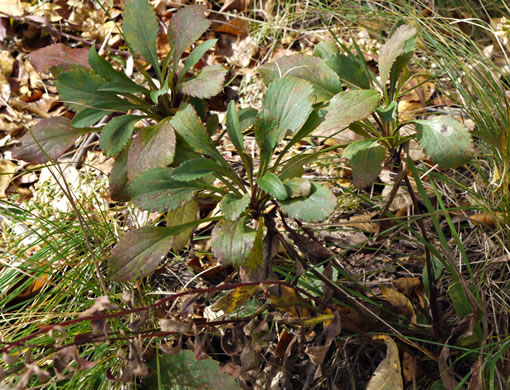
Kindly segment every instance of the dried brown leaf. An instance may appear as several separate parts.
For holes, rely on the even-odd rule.
[[[365,390],[403,390],[403,383],[398,348],[392,338],[386,335],[373,336],[373,340],[381,340],[385,342],[387,346],[387,353],[385,358],[376,369]]]

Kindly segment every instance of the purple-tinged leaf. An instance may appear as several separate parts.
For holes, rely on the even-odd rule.
[[[198,76],[182,84],[182,91],[184,94],[199,98],[209,98],[215,96],[222,91],[227,71],[223,66],[219,64],[205,67]]]
[[[256,236],[256,231],[246,226],[247,217],[243,217],[235,221],[222,220],[216,224],[212,232],[211,248],[216,258],[224,265],[242,266],[248,257],[253,247]]]
[[[380,99],[379,92],[372,90],[353,90],[345,92],[341,92],[333,97],[329,105],[328,112],[324,120],[319,126],[316,133],[326,137],[330,136],[348,126],[353,122],[364,119],[372,113],[378,107]]]
[[[173,210],[184,205],[187,201],[191,200],[196,190],[204,188],[205,184],[195,181],[182,182],[175,180],[172,176],[173,169],[169,168],[153,168],[144,172],[135,178],[131,183],[129,187],[129,191],[134,203],[142,209],[151,210],[155,210],[162,212]]]
[[[143,172],[151,168],[164,167],[168,166],[173,162],[175,154],[176,139],[174,130],[167,119],[159,123],[155,126],[146,127],[139,132],[131,145],[128,156],[128,178],[131,180]]]
[[[86,133],[72,127],[71,122],[68,118],[62,117],[52,117],[41,120],[28,132],[21,138],[21,145],[17,145],[13,150],[13,158],[23,160],[35,164],[43,163],[49,160],[55,160],[70,148],[79,136]]]
[[[178,63],[184,51],[192,45],[209,27],[211,23],[204,15],[206,8],[204,5],[193,5],[182,8],[174,15],[172,17],[168,29],[168,41],[173,51],[173,61],[174,71],[177,70]]]
[[[123,29],[127,42],[137,54],[141,55],[150,62],[158,74],[160,71],[157,53],[157,37],[159,30],[159,24],[154,10],[147,0],[126,0],[123,16]]]
[[[128,149],[126,148],[120,152],[116,159],[109,177],[109,184],[110,198],[115,201],[126,202],[130,200],[130,196],[128,190],[127,164],[128,154]]]
[[[378,64],[381,84],[384,87],[389,76],[393,64],[398,57],[403,53],[406,43],[416,35],[416,29],[409,25],[403,25],[396,30],[391,37],[381,48],[379,52]]]
[[[265,84],[268,85],[275,80],[287,76],[292,76],[296,78],[303,79],[311,83],[313,87],[315,101],[316,103],[328,100],[342,90],[340,80],[336,73],[323,61],[319,58],[311,56],[301,55],[290,56],[282,57],[271,63],[265,64],[258,68],[258,72],[260,73]]]
[[[87,67],[89,66],[88,61],[89,48],[78,48],[76,49],[70,48],[61,43],[56,43],[34,51],[30,55],[30,62],[38,72],[48,72],[51,67],[59,65],[68,66],[74,64],[78,64]]]

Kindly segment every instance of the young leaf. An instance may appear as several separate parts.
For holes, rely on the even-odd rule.
[[[205,220],[196,220],[175,226],[167,227],[156,227],[148,226],[127,233],[122,237],[114,248],[108,264],[108,274],[111,279],[116,281],[139,280],[151,274],[165,257],[175,244],[175,236],[197,225],[202,221],[217,220],[216,218],[210,218]]]
[[[183,108],[179,109],[170,122],[177,134],[190,146],[193,151],[205,154],[218,161],[222,159],[220,154],[217,150],[209,136],[205,127],[196,113],[192,105],[186,104]]]
[[[94,71],[109,82],[96,89],[99,91],[111,91],[119,93],[142,93],[147,94],[148,90],[129,79],[124,73],[125,72],[115,70],[110,63],[100,56],[92,44],[88,57],[88,62]]]
[[[223,87],[227,71],[221,64],[215,64],[204,68],[198,76],[182,84],[182,92],[187,95],[193,96],[199,98],[210,98],[220,93]]]
[[[167,227],[171,227],[198,220],[197,219],[199,210],[199,206],[198,202],[194,198],[181,207],[174,210],[168,212],[166,219],[167,223]],[[190,226],[189,228],[175,235],[172,246],[172,250],[178,252],[182,250],[186,245],[190,239],[190,236],[193,231],[194,226]]]
[[[172,176],[175,180],[183,181],[187,181],[196,179],[201,178],[208,175],[212,173],[218,173],[225,176],[229,176],[229,172],[219,165],[212,160],[206,158],[200,157],[202,158],[192,159],[184,162],[174,169]]]
[[[209,27],[211,22],[203,15],[206,9],[205,5],[193,5],[182,8],[174,15],[172,17],[168,29],[168,41],[173,50],[173,61],[174,73],[176,72],[179,61],[184,51],[194,43]]]
[[[183,182],[175,180],[172,175],[174,169],[168,168],[153,168],[144,172],[135,178],[129,186],[129,191],[134,203],[142,209],[151,210],[155,210],[162,212],[175,209],[182,206],[185,202],[190,201],[197,189],[203,189],[204,184],[196,181]]]
[[[176,138],[175,133],[168,120],[163,120],[155,126],[150,126],[143,129],[138,133],[130,148],[128,156],[128,178],[131,180],[143,172],[151,168],[162,167],[170,165],[174,160],[176,144]]]
[[[244,194],[242,198],[239,198],[232,194],[228,192],[223,198],[221,202],[219,203],[220,209],[227,220],[234,221],[238,219],[248,206],[250,202],[250,194],[248,193]]]
[[[308,153],[304,153],[295,156],[288,160],[282,168],[279,176],[281,180],[291,179],[298,176],[302,176],[304,174],[304,170],[303,166],[317,158],[317,154]]]
[[[70,48],[61,43],[56,43],[31,52],[30,57],[30,62],[38,72],[48,72],[51,67],[59,65],[66,66],[76,64],[88,67],[87,57],[88,55],[88,49],[84,48],[75,48],[77,49]]]
[[[116,158],[112,169],[109,178],[109,195],[112,200],[122,202],[126,202],[130,200],[130,196],[128,192],[127,162],[128,156],[128,148],[124,148],[119,154]]]
[[[185,75],[187,71],[194,67],[201,59],[208,50],[214,46],[218,39],[211,39],[204,42],[199,45],[195,48],[193,50],[190,54],[186,59],[182,70],[180,74],[180,80]]]
[[[468,130],[463,124],[452,118],[447,116],[439,116],[432,119],[415,121],[419,142],[432,161],[443,168],[456,168],[470,161],[474,151],[471,136]]]
[[[416,34],[416,29],[409,25],[403,25],[398,28],[391,37],[381,48],[379,52],[378,64],[381,84],[384,87],[389,76],[392,66],[395,61],[403,52],[407,41],[413,38]]]
[[[337,204],[336,198],[333,194],[330,189],[320,184],[312,183],[312,189],[311,194],[307,197],[295,198],[279,202],[283,211],[291,217],[306,222],[320,222],[329,216],[334,210]]]
[[[353,90],[345,92],[341,92],[331,99],[326,117],[317,130],[321,135],[326,137],[330,136],[346,127],[353,122],[363,119],[370,115],[379,105],[380,95],[377,91],[371,90]]]
[[[305,179],[301,178],[294,178],[283,181],[285,187],[289,198],[308,197],[311,192],[313,187],[311,182]]]
[[[257,179],[257,182],[261,189],[270,194],[270,195],[278,200],[284,200],[288,198],[287,190],[278,176],[271,172],[267,172],[264,176]]]
[[[313,87],[315,103],[326,101],[342,90],[341,84],[337,74],[330,69],[322,60],[316,57],[301,55],[294,55],[280,58],[274,62],[263,65],[257,69],[260,73],[265,84],[268,85],[275,80],[287,76],[291,76],[309,81]]]
[[[78,128],[82,128],[94,125],[105,116],[108,114],[104,111],[91,108],[85,108],[79,112],[73,117],[72,122],[73,126]]]
[[[107,156],[113,156],[120,152],[131,138],[135,125],[141,118],[140,116],[132,115],[122,115],[114,118],[107,123],[102,130],[100,136],[100,146],[103,152]]]
[[[336,72],[341,79],[347,82],[352,85],[356,86],[362,89],[366,89],[370,88],[370,79],[366,73],[363,65],[357,61],[347,56],[340,54],[332,57],[327,60],[326,63],[330,68]]]
[[[257,143],[262,148],[263,159],[267,160],[272,154],[275,147],[284,137],[288,131],[294,132],[300,129],[307,119],[312,109],[312,104],[309,98],[313,90],[311,84],[306,81],[293,77],[285,77],[272,82],[266,93],[263,103],[263,107],[259,114],[255,123],[255,135]]]
[[[69,119],[64,117],[52,117],[41,120],[28,132],[21,138],[21,145],[17,145],[13,150],[13,158],[26,161],[35,164],[46,162],[48,159],[55,160],[72,146],[79,136],[83,135],[85,132],[73,128]]]
[[[228,106],[226,117],[226,123],[227,131],[238,153],[240,154],[245,151],[242,132],[238,115],[235,106],[235,102],[231,101]]]
[[[342,157],[350,159],[353,176],[353,183],[355,187],[361,189],[371,184],[378,176],[382,168],[382,164],[385,158],[385,151],[384,147],[380,145],[376,139],[370,139],[352,142],[344,151]]]
[[[235,221],[222,220],[216,224],[212,231],[211,248],[216,258],[224,265],[242,266],[248,257],[253,247],[256,235],[256,231],[246,226],[247,217],[243,217]]]
[[[127,42],[137,54],[141,55],[151,63],[158,76],[160,72],[159,62],[158,59],[156,42],[159,29],[159,24],[154,10],[147,0],[126,0],[123,16],[123,29]]]
[[[240,127],[240,130],[243,131],[247,129],[254,124],[255,121],[258,113],[258,111],[252,108],[244,108],[239,111],[238,115]]]

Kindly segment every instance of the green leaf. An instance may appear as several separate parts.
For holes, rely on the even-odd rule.
[[[318,57],[325,61],[335,56],[340,54],[338,47],[334,41],[321,41],[321,42],[317,44],[314,48],[314,52],[313,54]]]
[[[307,197],[311,194],[312,190],[312,183],[306,179],[300,178],[294,178],[283,181],[285,187],[289,198]]]
[[[416,33],[416,29],[409,25],[403,25],[398,28],[387,42],[380,48],[378,59],[378,63],[381,85],[384,87],[387,81],[394,62],[400,55],[404,53],[405,46],[407,42],[415,37]]]
[[[113,92],[102,92],[96,91],[105,83],[104,79],[90,70],[82,66],[72,65],[59,75],[56,82],[57,89],[61,100],[74,111],[79,112],[84,109],[93,107],[98,104],[105,103],[111,103],[114,107],[126,104],[126,102],[120,98]],[[120,112],[120,109],[115,110]]]
[[[334,56],[329,58],[326,63],[340,78],[350,84],[358,87],[364,89],[370,88],[370,80],[369,76],[365,73],[365,69],[363,65],[359,62],[347,56],[340,54]]]
[[[183,205],[183,206],[168,212],[166,217],[167,227],[172,227],[194,221],[198,219],[199,205],[198,203],[194,198]],[[190,239],[191,233],[193,232],[194,226],[190,226],[189,228],[173,236],[172,250],[179,252],[184,248]]]
[[[398,103],[394,100],[392,100],[390,104],[386,107],[378,107],[376,111],[381,117],[384,121],[388,122],[392,121],[395,117],[398,110]]]
[[[211,39],[204,42],[199,45],[193,49],[189,56],[185,60],[183,69],[182,69],[180,78],[184,77],[187,71],[191,69],[199,62],[206,52],[214,46],[219,39]]]
[[[201,178],[208,175],[212,173],[218,173],[221,175],[227,176],[230,174],[225,169],[212,160],[206,158],[200,157],[202,158],[192,159],[184,162],[177,167],[173,172],[173,178],[180,181],[187,181],[196,179]]]
[[[232,99],[228,106],[226,117],[226,125],[227,131],[238,153],[240,154],[245,151],[242,132],[238,115],[235,107],[235,103]]]
[[[238,115],[240,127],[240,130],[243,131],[247,129],[254,124],[255,121],[258,113],[258,111],[252,108],[244,108],[239,111]]]
[[[287,76],[291,76],[309,81],[313,87],[315,103],[326,101],[342,90],[340,81],[336,73],[332,70],[320,59],[316,57],[301,55],[294,55],[280,58],[274,62],[260,66],[258,70],[265,84],[268,85],[275,80]]]
[[[183,8],[172,16],[168,29],[168,41],[173,50],[173,59],[174,73],[176,73],[178,63],[184,51],[194,43],[209,27],[211,22],[203,15],[207,8],[203,5],[191,5]]]
[[[94,71],[108,81],[108,83],[98,88],[98,91],[110,91],[118,93],[148,93],[148,90],[132,81],[121,71],[115,70],[110,63],[100,56],[97,52],[94,45],[92,45],[89,52],[88,60],[90,65]]]
[[[140,116],[132,115],[122,115],[124,116],[115,117],[106,124],[102,130],[100,136],[100,146],[103,152],[107,156],[113,156],[121,151],[131,138],[135,125],[141,118]]]
[[[73,117],[72,122],[73,126],[78,128],[82,128],[91,126],[95,124],[100,120],[108,114],[102,110],[98,110],[91,108],[85,108],[79,112]]]
[[[255,135],[257,143],[262,148],[262,159],[267,162],[271,157],[276,146],[285,136],[287,131],[294,132],[300,129],[306,121],[312,110],[312,104],[309,98],[313,91],[311,84],[306,81],[292,77],[286,77],[275,81],[269,86],[264,99],[262,109],[259,113],[255,125]]]
[[[143,172],[149,169],[159,167],[164,167],[170,165],[174,160],[176,145],[176,138],[175,133],[168,120],[163,120],[155,126],[149,126],[141,130],[137,135],[130,148],[128,156],[128,178],[131,180]]]
[[[332,214],[337,204],[337,201],[331,190],[324,186],[316,183],[312,183],[312,189],[311,194],[307,197],[296,198],[283,201],[278,201],[282,209],[288,216],[305,222],[320,222]]]
[[[209,218],[201,220],[194,220],[190,222],[175,226],[167,227],[154,227],[150,226],[128,232],[122,237],[114,248],[108,264],[108,272],[109,278],[116,281],[139,280],[151,274],[165,257],[175,244],[175,236],[190,229],[203,222],[217,220],[217,218]]]
[[[16,145],[13,149],[13,158],[26,161],[35,164],[43,163],[49,160],[55,160],[72,146],[79,136],[83,135],[85,132],[73,128],[69,119],[64,117],[52,117],[43,119],[33,126],[31,130],[24,135],[21,139],[21,145]]]
[[[222,91],[227,71],[223,66],[219,64],[204,67],[200,74],[196,77],[183,83],[181,87],[184,94],[200,98],[210,98],[218,94]]]
[[[363,119],[370,115],[379,105],[380,95],[377,91],[371,90],[353,90],[345,92],[341,92],[331,99],[326,117],[317,130],[323,136],[328,137],[348,126],[353,122]]]
[[[223,197],[221,202],[219,203],[220,209],[227,220],[234,221],[238,219],[240,215],[244,212],[249,205],[250,201],[250,193],[243,194],[242,198],[239,198],[233,194],[229,193]]]
[[[142,379],[142,383],[141,390],[150,390],[154,389],[163,390],[190,389],[208,389],[237,390],[241,388],[232,377],[225,373],[220,373],[219,361],[210,358],[203,360],[195,360],[193,351],[187,350],[183,350],[176,354],[161,354],[155,359],[150,360],[148,363],[151,369],[151,376]]]
[[[267,172],[264,176],[257,179],[257,182],[261,189],[270,194],[270,195],[278,200],[284,200],[288,198],[287,190],[278,176],[271,172]]]
[[[126,0],[123,15],[123,30],[127,43],[136,53],[141,55],[150,62],[159,77],[160,71],[156,42],[159,29],[159,23],[154,10],[147,0]]]
[[[128,156],[128,148],[124,148],[119,154],[116,158],[112,169],[109,178],[109,193],[111,199],[115,201],[126,202],[130,200],[130,196],[128,190],[127,162]]]
[[[242,266],[248,257],[253,247],[256,236],[256,231],[246,226],[247,217],[243,217],[235,221],[222,220],[216,224],[212,232],[211,247],[215,256],[221,264],[226,265]]]
[[[316,159],[317,158],[316,154],[305,153],[294,156],[285,163],[282,168],[279,176],[281,180],[284,180],[296,177],[297,176],[301,176],[304,174],[304,170],[303,166],[308,163]]]
[[[342,157],[350,159],[353,176],[353,183],[355,187],[361,189],[371,184],[378,176],[382,168],[382,164],[385,159],[385,148],[379,144],[378,140],[374,139],[373,139],[352,142],[344,151]]]
[[[170,168],[153,168],[144,172],[135,178],[129,186],[129,191],[134,203],[142,209],[151,210],[162,212],[175,209],[183,205],[192,198],[196,190],[203,189],[205,184],[195,181],[183,182],[175,180],[172,174],[174,169]]]
[[[191,104],[185,104],[174,116],[170,122],[176,132],[193,151],[205,154],[218,161],[222,158],[220,154],[217,150],[207,132],[206,128],[202,123]]]
[[[439,116],[429,120],[421,120],[415,121],[419,142],[432,161],[443,168],[456,168],[470,161],[474,152],[471,136],[468,130],[463,124],[452,118],[447,116]]]

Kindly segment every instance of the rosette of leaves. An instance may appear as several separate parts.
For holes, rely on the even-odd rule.
[[[118,280],[139,279],[151,273],[170,250],[178,251],[187,243],[193,227],[206,222],[215,221],[211,243],[213,254],[222,264],[241,267],[244,279],[259,280],[267,276],[267,258],[263,249],[263,241],[268,233],[266,226],[274,224],[275,212],[268,204],[276,206],[288,217],[305,222],[318,222],[328,217],[336,207],[337,201],[330,189],[322,184],[302,178],[305,164],[316,159],[320,152],[307,153],[291,157],[287,154],[295,143],[311,134],[323,120],[324,114],[320,108],[314,106],[314,90],[310,82],[294,77],[283,77],[272,82],[267,89],[261,110],[247,109],[238,111],[232,101],[229,105],[226,116],[226,132],[238,155],[236,165],[226,160],[209,135],[206,127],[192,104],[183,104],[171,119],[165,123],[174,130],[179,141],[193,157],[172,166],[151,168],[140,173],[128,185],[129,194],[136,205],[144,209],[167,213],[166,227],[149,226],[127,233],[115,247],[109,263],[109,277]],[[200,199],[216,197],[221,215],[203,219],[196,218]],[[245,149],[244,130],[253,129],[260,156],[256,161]],[[283,149],[277,158],[273,157],[278,146]],[[235,169],[240,164],[243,169]]]
[[[412,138],[415,138],[432,161],[443,168],[455,168],[470,161],[473,153],[473,147],[471,135],[465,126],[454,118],[443,115],[435,116],[430,119],[404,121],[399,118],[398,107],[398,100],[405,93],[404,89],[415,77],[408,67],[416,46],[417,32],[412,25],[397,25],[388,39],[380,49],[378,59],[379,78],[370,70],[359,47],[355,44],[355,52],[343,45],[339,48],[334,42],[322,42],[315,48],[314,56],[294,55],[280,58],[274,62],[261,66],[260,72],[265,83],[269,84],[283,74],[308,81],[312,85],[314,101],[325,108],[327,113],[316,134],[328,137],[349,129],[362,136],[363,140],[351,142],[343,151],[343,156],[350,161],[353,173],[353,184],[358,188],[363,188],[369,185],[377,178],[385,161],[396,156],[400,148]],[[402,135],[400,131],[404,126],[414,128],[415,132],[411,135]],[[396,162],[400,165],[400,157]]]
[[[32,53],[32,60],[38,69],[45,70],[50,69],[56,78],[56,86],[61,100],[76,114],[72,120],[62,117],[43,119],[27,134],[21,139],[21,145],[14,150],[14,157],[36,163],[56,159],[74,144],[78,137],[86,133],[99,132],[100,146],[105,155],[117,158],[111,184],[111,197],[115,200],[128,200],[126,171],[129,170],[128,178],[132,178],[145,169],[170,165],[179,155],[179,141],[167,121],[183,103],[188,102],[194,105],[205,119],[206,110],[204,100],[222,92],[227,70],[219,64],[205,67],[190,78],[189,74],[207,51],[215,45],[217,39],[208,40],[194,47],[184,60],[183,53],[194,44],[210,26],[210,22],[204,15],[206,7],[202,5],[195,5],[183,8],[171,18],[167,33],[171,50],[167,57],[160,60],[157,54],[157,39],[160,26],[154,10],[147,0],[127,0],[124,7],[122,30],[129,49],[140,65],[137,70],[143,75],[145,82],[139,85],[126,76],[122,70],[117,70],[105,59],[99,56],[94,46],[90,48],[87,62],[82,56],[84,49],[69,49],[60,44],[50,46]],[[211,123],[218,121],[214,116],[210,116]],[[136,127],[137,123],[141,123],[142,131]]]

